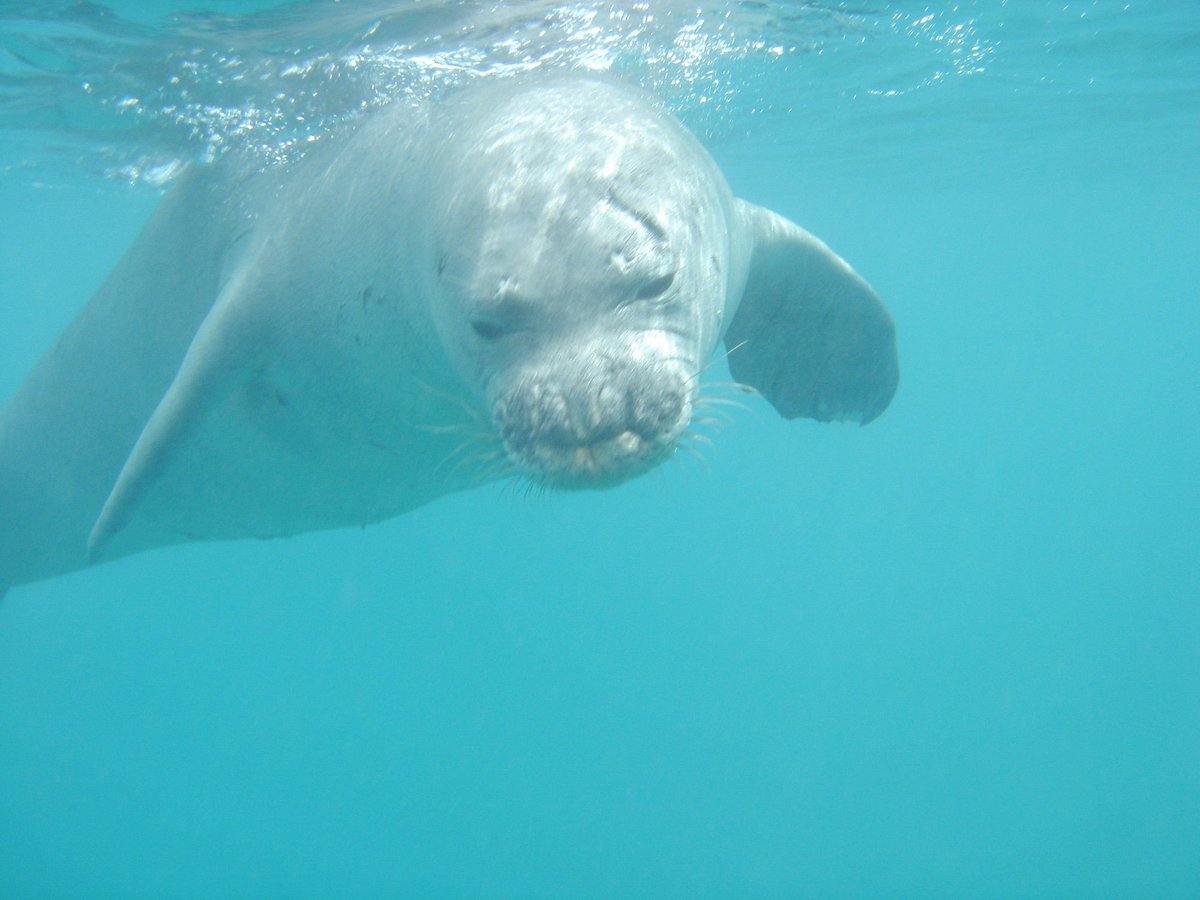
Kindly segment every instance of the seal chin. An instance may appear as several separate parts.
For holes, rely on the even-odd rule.
[[[573,490],[610,487],[643,473],[671,456],[691,421],[692,399],[688,380],[681,375],[659,373],[657,378],[627,380],[628,387],[607,379],[598,384],[585,380],[572,386],[541,379],[523,381],[514,386],[493,406],[493,417],[509,457],[530,480],[555,488]]]
[[[564,490],[580,490],[610,487],[643,473],[669,457],[675,448],[679,435],[648,437],[626,430],[612,438],[563,446],[542,442],[532,442],[516,449],[506,442],[510,455],[529,478],[542,484]]]

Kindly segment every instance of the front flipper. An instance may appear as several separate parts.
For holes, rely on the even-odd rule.
[[[893,321],[869,285],[822,242],[792,222],[768,210],[738,200],[738,208],[753,244],[747,281],[739,308],[725,335],[732,377],[760,391],[785,418],[809,417],[820,421],[855,421],[865,425],[885,411],[898,385],[898,365]]]
[[[246,380],[250,345],[238,320],[238,301],[243,289],[244,275],[229,282],[198,330],[173,381],[144,427],[127,459],[88,537],[87,550],[90,562],[102,561],[109,542],[121,531],[165,470],[191,440],[215,407],[240,383]]]

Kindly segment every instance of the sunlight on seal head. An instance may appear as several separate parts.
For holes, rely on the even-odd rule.
[[[460,372],[487,411],[511,461],[533,480],[561,488],[604,487],[641,473],[671,455],[689,428],[702,366],[720,337],[729,289],[729,219],[734,202],[714,166],[692,136],[666,116],[646,116],[646,105],[602,82],[568,93],[552,82],[492,104],[492,94],[473,99],[485,124],[470,142],[455,136],[443,145],[445,164],[460,173],[437,218],[438,326]]]

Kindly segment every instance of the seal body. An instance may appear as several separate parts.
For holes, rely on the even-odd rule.
[[[263,170],[231,158],[186,172],[109,279],[0,415],[0,586],[34,580],[147,548],[180,541],[275,536],[378,521],[454,491],[515,474],[558,488],[605,488],[670,458],[691,426],[702,370],[723,337],[739,350],[729,358],[736,378],[761,391],[784,415],[867,421],[884,409],[895,389],[897,371],[892,323],[865,282],[815,238],[775,214],[735,199],[701,145],[652,98],[628,86],[586,78],[563,78],[472,88],[425,110],[387,109],[296,162]]]

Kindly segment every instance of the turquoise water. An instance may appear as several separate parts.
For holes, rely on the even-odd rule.
[[[0,606],[0,896],[1198,897],[1200,889],[1200,365],[1200,7],[1189,1],[1030,3],[743,4],[732,8],[519,5],[504,12],[473,4],[310,4],[250,15],[254,4],[209,4],[219,15],[186,18],[144,5],[0,7],[0,397],[11,393],[135,237],[175,159],[210,156],[236,143],[285,157],[311,136],[387,100],[421,100],[476,74],[552,66],[606,67],[652,86],[708,144],[738,195],[783,212],[825,239],[870,279],[896,317],[903,377],[892,408],[866,429],[784,421],[757,400],[719,432],[703,463],[686,458],[611,492],[530,497],[505,485],[457,495],[380,526],[279,541],[178,547],[12,590]]]

